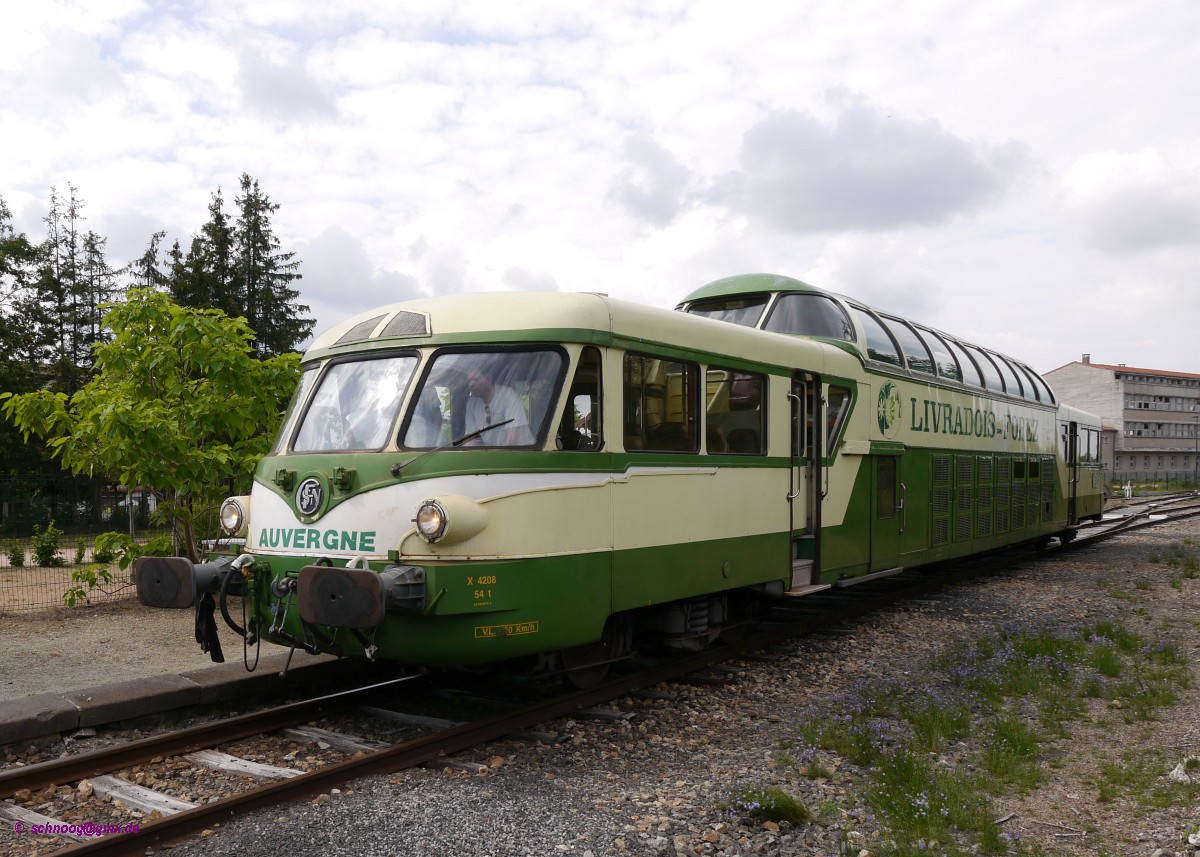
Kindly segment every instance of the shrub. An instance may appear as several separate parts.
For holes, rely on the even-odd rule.
[[[4,542],[3,552],[9,557],[10,566],[14,567],[23,567],[25,560],[25,549],[23,543],[15,539]]]
[[[47,567],[56,567],[64,565],[65,561],[59,552],[60,540],[64,533],[55,526],[55,522],[51,519],[44,532],[39,525],[35,525],[32,541],[35,560],[38,566]]]

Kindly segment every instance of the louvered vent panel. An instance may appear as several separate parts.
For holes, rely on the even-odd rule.
[[[392,337],[430,335],[430,329],[428,317],[423,314],[406,311],[400,311],[390,320],[379,336],[384,337]]]
[[[933,488],[931,501],[932,507],[932,514],[935,516],[944,516],[949,514],[950,508],[950,493],[948,488]]]
[[[996,512],[996,533],[1005,533],[1009,531],[1010,517],[1010,511],[1006,508],[998,508]]]
[[[949,537],[949,518],[942,518],[932,520],[932,542],[935,546],[947,544]]]
[[[950,462],[949,457],[934,457],[932,461],[933,473],[933,482],[936,484],[947,484],[950,480]]]
[[[992,516],[990,512],[980,512],[978,517],[976,530],[979,537],[986,537],[992,535]]]
[[[970,540],[972,532],[971,522],[971,518],[969,514],[958,515],[955,524],[955,541],[960,542]]]
[[[989,456],[982,456],[978,458],[978,479],[981,485],[985,483],[990,484],[993,478],[993,459]]]
[[[997,460],[996,470],[998,480],[1006,482],[1011,479],[1011,459],[1007,458],[1001,458]]]
[[[383,319],[385,315],[380,315],[373,318],[366,320],[355,325],[339,338],[335,344],[340,345],[364,340],[368,339],[375,328]]]

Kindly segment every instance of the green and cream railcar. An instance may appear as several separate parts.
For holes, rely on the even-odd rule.
[[[348,320],[320,336],[304,357],[302,379],[274,448],[257,468],[251,496],[231,498],[222,510],[223,525],[246,540],[243,554],[196,566],[180,558],[139,560],[138,593],[148,605],[182,607],[244,588],[253,618],[245,633],[286,645],[423,664],[480,664],[529,656],[584,683],[629,651],[634,630],[654,630],[674,646],[703,647],[744,620],[753,596],[802,595],[834,584],[1017,541],[1062,534],[1070,523],[1051,406],[876,368],[851,342],[779,334],[591,295],[502,293],[451,296],[392,305]],[[986,488],[993,493],[985,504],[968,497]]]
[[[1099,459],[1100,419],[1058,402],[1052,390],[1031,367],[999,353],[787,277],[757,273],[728,278],[698,289],[679,305],[683,312],[763,330],[836,344],[859,357],[857,425],[826,451],[831,455],[857,457],[860,467],[841,470],[854,479],[840,488],[855,500],[840,509],[830,502],[837,489],[811,505],[824,513],[819,547],[823,554],[818,577],[824,582],[862,573],[880,573],[1011,544],[1054,537],[1070,540],[1079,521],[1101,518],[1104,485]],[[823,388],[831,404],[847,395],[828,383]]]

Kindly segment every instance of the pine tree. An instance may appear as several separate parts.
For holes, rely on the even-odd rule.
[[[162,241],[166,236],[166,231],[159,231],[152,235],[147,249],[142,256],[130,264],[129,271],[131,278],[131,287],[140,288],[151,288],[159,291],[169,283],[168,277],[159,268],[159,249]]]
[[[64,200],[52,187],[49,210],[44,220],[47,226],[47,238],[38,248],[37,275],[33,285],[37,307],[27,307],[27,321],[32,325],[36,360],[49,365],[49,386],[64,392],[73,392],[86,380],[93,362],[92,347],[99,335],[100,302],[115,289],[113,273],[104,260],[103,251],[105,240],[94,234],[80,235],[83,204],[73,186],[68,185],[69,194]]]
[[[270,218],[280,207],[261,191],[257,181],[244,172],[240,179],[241,192],[236,201],[238,216],[234,231],[234,280],[244,300],[244,314],[256,336],[254,347],[263,357],[291,352],[311,333],[315,320],[305,317],[311,307],[296,302],[300,293],[289,285],[302,277],[297,271],[299,264],[293,252],[280,252],[280,242],[272,230]]]
[[[23,233],[14,232],[10,210],[0,197],[0,390],[21,393],[36,390],[41,384],[39,357],[40,352],[36,344],[37,319],[40,315],[40,308],[32,291],[39,251]],[[44,445],[26,443],[18,429],[6,420],[0,420],[0,471],[7,473],[27,473],[45,466],[39,453]]]
[[[289,285],[300,278],[299,263],[292,252],[283,252],[269,220],[278,208],[247,173],[240,176],[240,194],[236,197],[237,219],[233,223],[225,211],[221,189],[216,190],[208,207],[209,218],[199,233],[193,237],[186,256],[177,242],[168,254],[169,268],[166,278],[171,298],[181,306],[218,309],[229,316],[245,318],[256,335],[252,346],[261,357],[290,353],[309,335],[316,321],[306,317],[311,308],[298,302],[299,293]]]

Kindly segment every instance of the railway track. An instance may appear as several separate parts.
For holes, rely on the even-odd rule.
[[[649,662],[589,690],[564,693],[457,722],[406,713],[415,691],[427,690],[427,676],[413,676],[53,761],[0,771],[0,812],[16,825],[68,824],[64,821],[33,816],[25,804],[36,804],[35,793],[66,785],[87,796],[108,794],[121,803],[142,807],[137,831],[92,838],[65,838],[61,854],[140,854],[255,809],[300,800],[333,790],[359,777],[390,773],[425,763],[448,764],[457,753],[587,709],[665,681],[682,680],[726,660],[743,657],[801,634],[823,630],[905,599],[1009,567],[1034,553],[1011,550],[954,567],[939,567],[841,588],[779,604],[770,610],[765,623],[738,641],[679,658]],[[196,805],[154,797],[174,790],[166,773],[144,777],[158,789],[112,781],[113,773],[154,765],[199,770],[224,770],[245,781],[245,787],[213,802]],[[311,741],[317,748],[343,752],[335,761],[329,752],[312,762],[316,770],[257,765],[214,748],[231,749],[240,739],[282,733],[281,741]],[[1074,542],[1060,547],[1072,550],[1142,527],[1200,514],[1200,502],[1184,497],[1175,502],[1132,506],[1124,517],[1087,528]],[[315,732],[305,725],[319,718],[356,716],[405,723],[409,731],[422,730],[386,745],[338,732]]]

